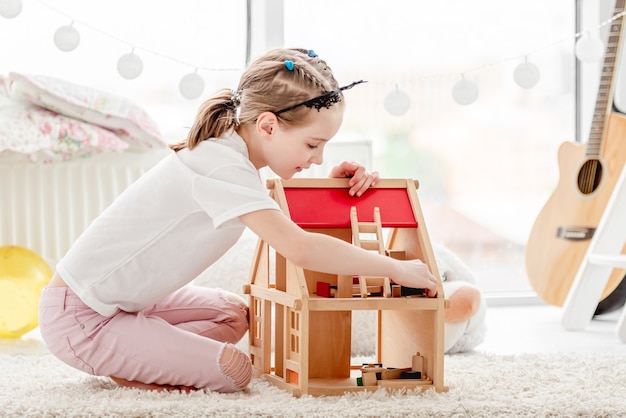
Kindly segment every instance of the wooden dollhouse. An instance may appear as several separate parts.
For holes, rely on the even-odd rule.
[[[250,355],[256,375],[263,375],[273,384],[297,396],[307,394],[315,396],[340,395],[346,392],[387,388],[433,388],[439,392],[448,390],[444,383],[444,310],[447,302],[439,281],[437,298],[428,298],[418,295],[405,296],[405,289],[393,284],[393,278],[333,275],[303,269],[293,264],[260,240],[257,244],[249,283],[244,290],[250,297]],[[439,275],[416,192],[419,183],[409,179],[383,179],[361,197],[350,197],[347,179],[276,179],[267,181],[270,193],[287,216],[306,230],[330,235],[372,251],[403,259],[420,259],[427,264],[435,276]],[[352,312],[358,310],[377,311],[376,364],[381,367],[410,370],[416,356],[424,358],[420,378],[385,379],[376,381],[361,378],[362,365],[351,365]],[[388,232],[385,245],[382,231]]]

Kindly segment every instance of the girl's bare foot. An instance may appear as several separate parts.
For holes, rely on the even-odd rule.
[[[141,389],[145,390],[168,391],[182,391],[188,393],[197,390],[197,388],[189,386],[177,385],[163,385],[154,383],[150,384],[140,382],[136,381],[131,381],[124,379],[112,376],[109,377],[117,384],[124,387],[128,387]]]

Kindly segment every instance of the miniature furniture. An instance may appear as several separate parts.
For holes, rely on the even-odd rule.
[[[568,330],[583,330],[592,318],[603,291],[614,269],[626,269],[626,167],[624,167],[606,208],[595,232],[564,304],[562,322],[562,326]],[[622,342],[626,342],[626,309],[624,309],[617,326],[617,334]]]
[[[437,298],[417,296],[403,297],[393,279],[335,275],[306,270],[295,265],[277,253],[260,239],[256,248],[249,282],[243,290],[250,298],[250,355],[256,376],[263,375],[273,384],[297,396],[307,394],[315,396],[338,395],[351,391],[403,388],[434,389],[439,392],[448,390],[444,383],[444,310],[447,302],[439,280]],[[408,179],[383,179],[361,197],[348,196],[348,179],[292,179],[267,181],[270,192],[285,214],[305,230],[329,235],[357,245],[381,253],[383,230],[388,233],[385,254],[402,259],[422,259],[436,277],[440,277],[437,268],[416,192],[418,182]],[[399,379],[387,379],[368,385],[358,386],[362,365],[351,365],[351,338],[352,312],[358,310],[377,311],[377,332],[376,351],[377,363],[386,368],[411,369],[417,352],[424,359],[420,377]]]

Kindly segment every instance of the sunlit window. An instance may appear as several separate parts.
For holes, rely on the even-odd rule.
[[[347,110],[344,125],[336,140],[371,140],[373,147],[373,165],[386,177],[411,177],[420,180],[419,194],[432,241],[446,245],[471,267],[481,288],[488,292],[531,291],[524,265],[524,254],[527,237],[537,215],[557,182],[557,149],[562,142],[575,139],[574,55],[575,7],[573,2],[533,0],[514,4],[493,0],[439,2],[394,0],[350,2],[319,0],[314,3],[285,1],[285,44],[313,49],[330,64],[341,85],[363,78],[370,82],[346,92]],[[478,98],[470,105],[461,105],[454,100],[451,89],[462,78],[474,82],[478,88]],[[514,79],[515,68],[527,60],[539,69],[539,80],[532,88],[522,88]],[[394,117],[385,106],[385,99],[396,90],[408,95],[411,104],[406,113]]]

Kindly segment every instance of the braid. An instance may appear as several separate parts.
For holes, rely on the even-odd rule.
[[[301,83],[297,83],[299,84],[312,86],[316,91],[323,92],[324,88],[323,84],[317,74],[313,74],[313,67],[298,66],[293,68],[294,73],[300,77]]]
[[[320,93],[337,88],[338,84],[333,75],[331,70],[325,61],[316,55],[311,57],[308,50],[297,48],[291,50],[293,50],[305,55],[305,59],[309,62],[310,66],[294,66],[294,71],[298,71],[300,73],[304,80],[308,80],[310,85],[318,89]]]

